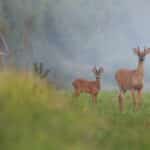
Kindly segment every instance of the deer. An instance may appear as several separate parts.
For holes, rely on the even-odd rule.
[[[92,71],[94,74],[96,78],[96,80],[92,80],[92,81],[81,78],[79,78],[73,81],[72,84],[73,87],[75,92],[75,96],[78,96],[76,97],[80,96],[81,93],[87,93],[91,95],[92,97],[93,104],[94,102],[96,105],[97,101],[97,98],[98,94],[101,89],[101,85],[100,80],[101,75],[104,71],[104,70],[101,66],[98,70],[95,66],[92,70]]]
[[[120,69],[116,72],[115,77],[116,80],[119,87],[119,92],[118,99],[120,112],[122,112],[124,109],[124,98],[126,91],[130,91],[132,96],[133,100],[134,107],[136,111],[139,110],[140,107],[142,103],[142,92],[144,85],[144,62],[146,55],[148,55],[150,52],[150,48],[144,48],[144,51],[140,50],[139,45],[137,48],[133,48],[133,51],[138,58],[138,63],[137,68],[133,70],[127,69]],[[136,94],[138,95],[135,95]]]

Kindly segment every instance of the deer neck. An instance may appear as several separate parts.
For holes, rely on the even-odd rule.
[[[137,68],[137,72],[143,76],[144,76],[144,61],[139,61],[138,64]]]
[[[100,77],[97,77],[96,80],[96,84],[98,89],[100,89]]]

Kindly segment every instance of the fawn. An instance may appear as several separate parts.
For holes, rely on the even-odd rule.
[[[104,70],[101,66],[98,70],[95,66],[92,70],[92,71],[94,74],[96,78],[96,80],[91,81],[84,79],[80,78],[73,81],[72,84],[74,88],[75,92],[75,95],[77,96],[81,95],[79,94],[83,92],[86,93],[87,93],[91,95],[94,103],[97,103],[97,97],[98,93],[101,89],[101,85],[100,80],[101,73],[105,72],[104,71]]]
[[[119,107],[120,111],[123,111],[124,107],[124,95],[128,89],[129,91],[130,89],[131,94],[133,98],[133,102],[135,107],[135,110],[138,110],[140,106],[142,101],[141,102],[142,96],[142,91],[144,84],[144,64],[145,56],[150,53],[150,48],[144,48],[144,51],[141,51],[139,47],[133,49],[134,53],[138,56],[138,65],[136,69],[134,70],[125,69],[121,69],[116,72],[115,77],[119,87],[120,91],[118,98],[119,100]],[[137,97],[135,96],[135,92],[137,92]]]

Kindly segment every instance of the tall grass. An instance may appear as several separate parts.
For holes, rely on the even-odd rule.
[[[89,95],[83,94],[78,98],[73,97],[72,92],[63,91],[65,92],[55,90],[55,88],[49,85],[44,81],[41,80],[30,73],[24,74],[26,73],[8,72],[6,71],[0,74],[0,148],[3,150],[101,150],[99,149],[108,150],[150,150],[150,141],[149,143],[150,136],[150,94],[145,94],[143,100],[144,100],[144,104],[139,112],[134,112],[132,101],[129,95],[127,95],[126,100],[125,112],[121,114],[118,110],[118,106],[116,92],[102,92],[98,98],[98,104],[94,106]]]

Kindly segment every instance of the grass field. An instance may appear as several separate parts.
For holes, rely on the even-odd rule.
[[[58,91],[54,88],[30,74],[26,75],[14,72],[5,72],[0,74],[0,145],[0,149],[5,150],[150,150],[150,94],[146,93],[144,95],[142,109],[138,112],[134,112],[133,107],[132,100],[129,95],[127,95],[125,105],[125,112],[121,113],[118,111],[117,94],[116,92],[102,92],[99,96],[97,105],[92,104],[90,96],[83,94],[78,98],[72,97],[72,92],[62,91]]]

